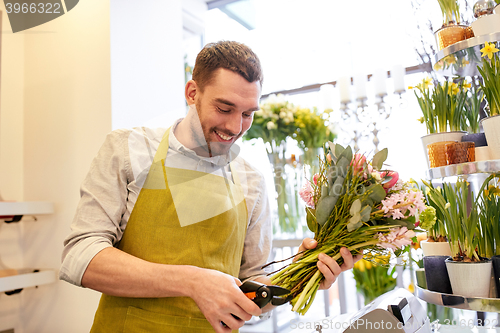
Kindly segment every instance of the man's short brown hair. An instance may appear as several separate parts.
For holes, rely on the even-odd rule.
[[[221,41],[214,43],[209,43],[203,48],[197,56],[192,77],[202,91],[207,84],[213,79],[213,74],[217,69],[222,68],[230,70],[240,75],[249,82],[259,81],[262,87],[263,77],[260,62],[256,54],[247,46],[241,43],[230,41]]]

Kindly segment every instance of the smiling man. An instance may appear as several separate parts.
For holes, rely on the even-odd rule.
[[[72,232],[65,241],[60,278],[76,285],[103,292],[91,332],[228,332],[239,329],[245,321],[270,309],[261,309],[244,295],[239,288],[243,280],[249,279],[271,284],[261,267],[267,262],[271,249],[271,215],[263,176],[238,155],[235,143],[251,126],[254,111],[258,110],[263,78],[258,58],[247,46],[236,42],[220,42],[207,45],[197,57],[192,80],[185,85],[185,97],[190,109],[185,118],[177,120],[170,128],[140,128],[114,131],[108,135],[81,187],[81,198],[72,226]],[[349,252],[343,251],[344,263],[341,268],[330,256],[319,255],[318,267],[325,277],[320,287],[328,289],[342,271],[352,268],[354,260]],[[300,250],[316,247],[316,242],[305,238]]]

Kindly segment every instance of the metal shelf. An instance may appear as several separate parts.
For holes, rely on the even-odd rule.
[[[435,69],[435,65],[449,56],[454,56],[455,59],[448,65],[444,62],[445,68],[436,71],[444,76],[453,75],[459,75],[463,77],[479,75],[477,68],[477,66],[481,61],[481,45],[487,42],[495,42],[500,40],[500,32],[496,32],[494,33],[488,34],[470,38],[451,45],[441,50],[433,56],[432,63],[433,69]]]
[[[30,287],[34,287],[42,285],[49,284],[56,282],[56,274],[54,270],[47,270],[25,269],[17,270],[17,274],[3,277],[0,277],[0,292],[7,292],[11,291],[18,290]]]
[[[480,161],[457,164],[450,165],[436,168],[432,168],[426,171],[426,175],[427,179],[438,179],[448,177],[463,175],[468,175],[482,173],[491,173],[500,172],[500,159],[495,160]]]
[[[500,298],[480,298],[464,297],[464,296],[448,294],[431,291],[417,286],[417,297],[429,303],[453,308],[485,312],[500,312]]]

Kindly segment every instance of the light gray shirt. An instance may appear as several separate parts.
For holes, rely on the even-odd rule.
[[[60,279],[81,287],[82,277],[89,263],[96,254],[107,247],[115,246],[120,241],[145,179],[147,173],[166,129],[135,128],[116,130],[107,135],[105,141],[91,165],[90,170],[81,186],[81,198],[71,228],[71,232],[64,242]],[[266,274],[261,268],[268,260],[272,244],[272,232],[270,208],[263,175],[239,156],[234,159],[229,168],[230,154],[212,157],[201,157],[180,143],[171,130],[169,138],[169,148],[165,162],[166,166],[200,171],[232,179],[231,172],[237,172],[240,180],[248,212],[247,232],[245,238],[239,278],[244,279]],[[181,121],[177,120],[173,128]]]

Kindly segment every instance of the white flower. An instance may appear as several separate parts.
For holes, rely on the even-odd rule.
[[[267,129],[270,130],[275,129],[276,127],[275,123],[271,121],[269,121],[266,126],[267,126]]]
[[[287,117],[287,113],[284,111],[280,111],[279,116],[282,120],[284,118]]]
[[[381,181],[382,178],[381,177],[379,172],[372,172],[371,175],[374,178],[376,179],[374,180]]]
[[[264,111],[261,109],[260,109],[255,112],[255,116],[262,117],[264,115]]]

